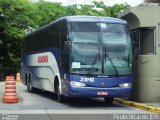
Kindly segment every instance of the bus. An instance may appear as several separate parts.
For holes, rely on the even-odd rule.
[[[45,91],[49,91],[55,93],[59,102],[64,102],[67,97],[89,97],[93,98],[98,97],[104,98],[104,103],[107,105],[111,105],[113,102],[115,97],[120,98],[129,98],[132,88],[132,53],[131,42],[127,22],[123,20],[116,18],[107,17],[91,16],[66,16],[68,17],[63,17],[44,26],[39,29],[32,32],[26,35],[22,43],[22,79],[24,84],[26,85],[29,92],[33,92],[37,88]]]

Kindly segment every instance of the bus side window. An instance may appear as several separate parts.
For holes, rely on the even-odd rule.
[[[53,47],[59,46],[60,42],[60,26],[61,25],[57,24],[53,26],[52,26],[49,31],[50,32],[49,37],[50,35],[50,46]]]
[[[65,47],[65,41],[67,41],[67,32],[68,34],[67,29],[67,23],[63,21],[62,23],[61,21],[61,33],[60,31],[61,35],[61,43],[60,41],[61,55],[62,65],[66,73],[68,66],[68,60],[67,53]]]

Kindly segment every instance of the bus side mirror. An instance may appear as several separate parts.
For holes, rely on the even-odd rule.
[[[68,53],[69,52],[72,45],[71,41],[65,41],[64,44],[65,51]]]
[[[71,41],[65,41],[65,46],[71,46]]]
[[[138,46],[138,43],[134,41],[131,41],[132,46],[134,47]]]

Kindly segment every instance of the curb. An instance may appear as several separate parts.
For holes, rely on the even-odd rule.
[[[134,101],[129,101],[117,98],[116,99],[115,97],[114,102],[129,106],[141,109],[147,111],[156,113],[160,113],[160,108],[154,106],[142,104],[143,103],[132,102]]]

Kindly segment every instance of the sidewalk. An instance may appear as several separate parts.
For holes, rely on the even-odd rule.
[[[158,103],[140,103],[132,101],[125,100],[116,98],[114,101],[117,103],[118,103],[126,105],[137,108],[147,111],[156,113],[160,113],[160,102]]]

